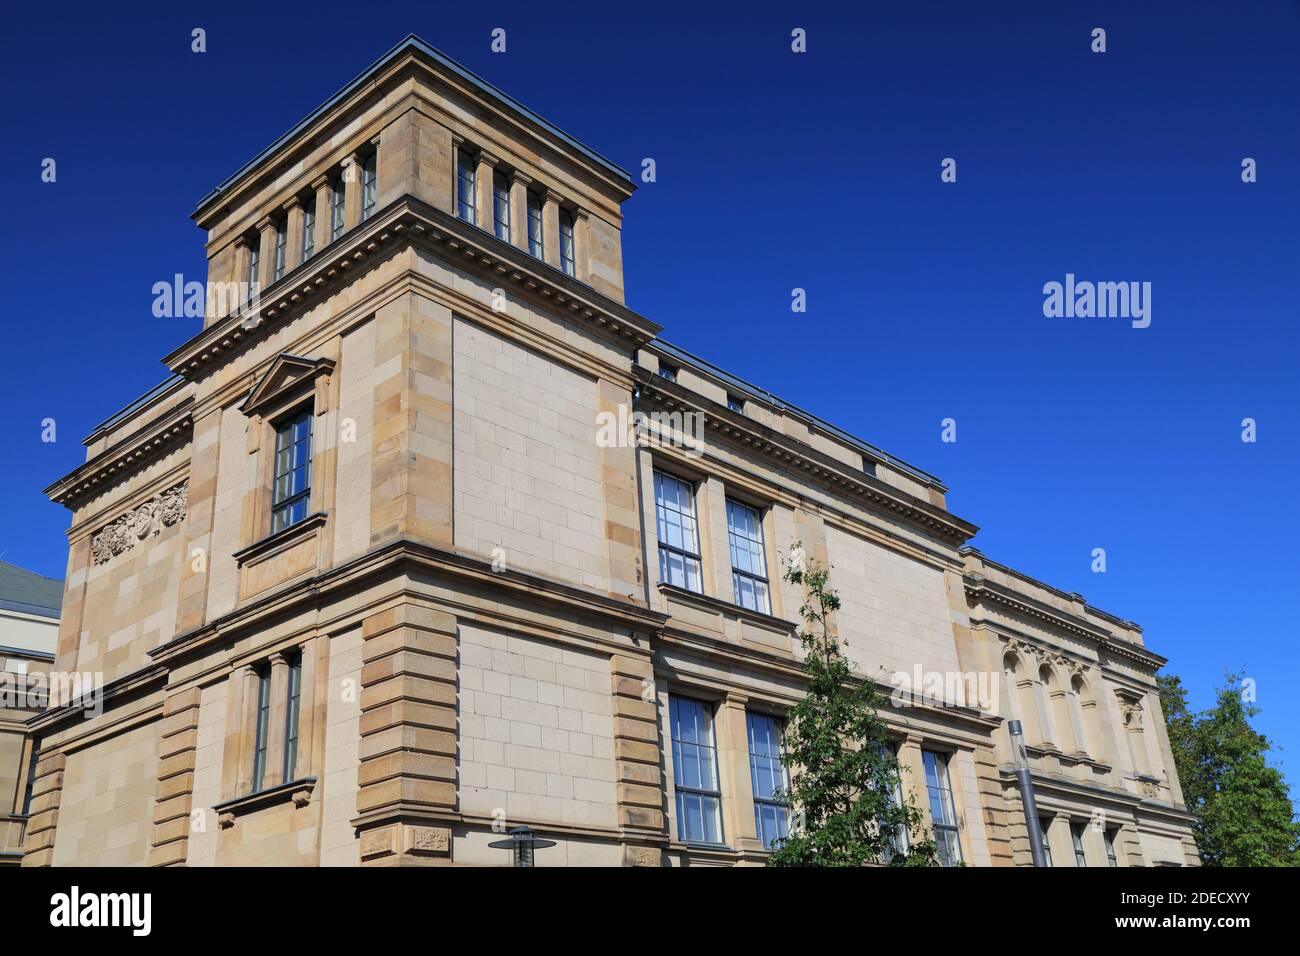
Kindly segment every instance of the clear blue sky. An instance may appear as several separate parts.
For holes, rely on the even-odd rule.
[[[0,558],[62,577],[68,516],[40,491],[83,459],[81,440],[95,424],[166,376],[159,358],[198,330],[197,320],[153,318],[151,286],[177,272],[203,279],[203,236],[187,217],[199,198],[408,33],[413,31],[631,171],[653,156],[659,176],[625,204],[624,252],[629,305],[665,326],[665,337],[942,477],[953,511],[983,527],[974,543],[987,554],[1137,622],[1204,706],[1227,668],[1241,668],[1259,682],[1260,728],[1288,749],[1282,759],[1296,780],[1296,515],[1290,485],[1300,463],[1296,317],[1300,211],[1300,11],[1295,3],[753,4],[338,4],[313,4],[19,5],[7,11],[2,50],[6,230],[0,231],[1,354]],[[1152,326],[1140,331],[1119,320],[1044,318],[1041,286],[1069,272],[1092,280],[1152,282]],[[190,29],[207,29],[208,53],[190,53]],[[789,52],[794,26],[808,30],[808,54]],[[790,313],[791,288],[808,290],[807,314]],[[958,183],[940,183],[942,158],[958,160]],[[1259,182],[1240,182],[1242,157],[1257,159]],[[57,184],[39,182],[42,158],[57,159]],[[958,442],[940,443],[940,420],[957,419]],[[1108,52],[1090,53],[1090,31],[1107,29]],[[1242,418],[1258,420],[1258,443],[1240,441]],[[507,53],[489,52],[492,28],[507,30]],[[43,418],[57,419],[58,442],[39,441]],[[1107,549],[1107,573],[1089,571],[1095,547]]]

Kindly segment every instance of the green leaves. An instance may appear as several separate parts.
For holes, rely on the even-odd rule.
[[[1186,691],[1176,675],[1160,675],[1157,682],[1172,751],[1188,810],[1196,817],[1193,827],[1204,866],[1300,866],[1300,824],[1296,823],[1288,788],[1281,772],[1267,763],[1271,743],[1250,726],[1249,721],[1259,710],[1245,700],[1239,689],[1241,675],[1228,675],[1225,685],[1218,689],[1215,707],[1196,715],[1187,708]]]
[[[896,794],[902,793],[898,760],[888,745],[887,728],[876,712],[884,701],[871,683],[856,679],[830,626],[830,616],[841,607],[838,595],[828,587],[829,570],[802,559],[797,562],[783,560],[785,581],[804,588],[807,596],[800,612],[804,624],[798,635],[805,653],[804,668],[808,683],[807,694],[791,713],[784,732],[782,760],[790,772],[791,785],[783,797],[790,806],[794,822],[788,840],[772,854],[772,866],[859,866],[871,863],[898,865],[936,865],[935,846],[925,831],[922,813],[911,800],[898,801]]]

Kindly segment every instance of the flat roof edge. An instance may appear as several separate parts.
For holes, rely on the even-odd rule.
[[[416,50],[503,103],[635,189],[631,174],[625,169],[579,141],[508,94],[412,33],[362,71],[333,95],[222,182],[199,201],[190,217],[197,218],[233,185],[338,103],[356,90],[374,73],[409,50]]]
[[[687,365],[694,365],[726,384],[733,386],[738,390],[806,420],[836,439],[896,467],[915,478],[944,492],[948,490],[945,484],[937,477],[903,461],[895,456],[796,405],[783,400],[772,393],[716,366],[712,363],[661,338],[655,338],[647,345],[661,351]]]

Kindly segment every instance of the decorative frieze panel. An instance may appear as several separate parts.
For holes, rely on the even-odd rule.
[[[147,538],[159,535],[165,527],[169,527],[185,520],[187,508],[188,478],[178,484],[162,492],[116,519],[92,536],[91,551],[93,563],[97,565],[103,564],[120,554],[128,551]]]

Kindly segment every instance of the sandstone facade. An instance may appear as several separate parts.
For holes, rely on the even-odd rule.
[[[557,845],[538,854],[538,865],[761,865],[766,855],[754,812],[750,715],[779,716],[801,693],[795,624],[801,597],[780,580],[780,555],[795,546],[834,566],[845,606],[837,625],[863,678],[911,672],[989,676],[997,701],[922,699],[886,712],[911,794],[930,813],[924,768],[939,754],[946,769],[959,858],[971,865],[1028,865],[1028,841],[1014,786],[1005,718],[1023,719],[1056,864],[1070,866],[1079,826],[1088,865],[1177,865],[1197,860],[1156,699],[1154,676],[1164,659],[1146,649],[1139,628],[986,558],[967,545],[977,528],[947,510],[940,481],[664,342],[658,325],[624,305],[620,232],[629,174],[412,37],[206,197],[193,216],[206,232],[210,283],[257,283],[210,305],[203,330],[165,358],[172,377],[89,436],[86,463],[47,490],[72,512],[65,607],[54,668],[103,674],[103,714],[55,706],[29,724],[40,749],[23,864],[376,865],[505,864],[500,831],[525,823]],[[670,722],[671,697],[701,701],[711,715],[720,840],[685,840]],[[656,484],[664,474],[691,490],[698,572],[689,587],[661,574]],[[279,528],[285,427],[295,420],[309,437],[307,495],[293,521]],[[750,560],[766,566],[768,601],[748,607],[736,601],[736,504],[752,510]],[[634,441],[606,424],[644,414]]]

